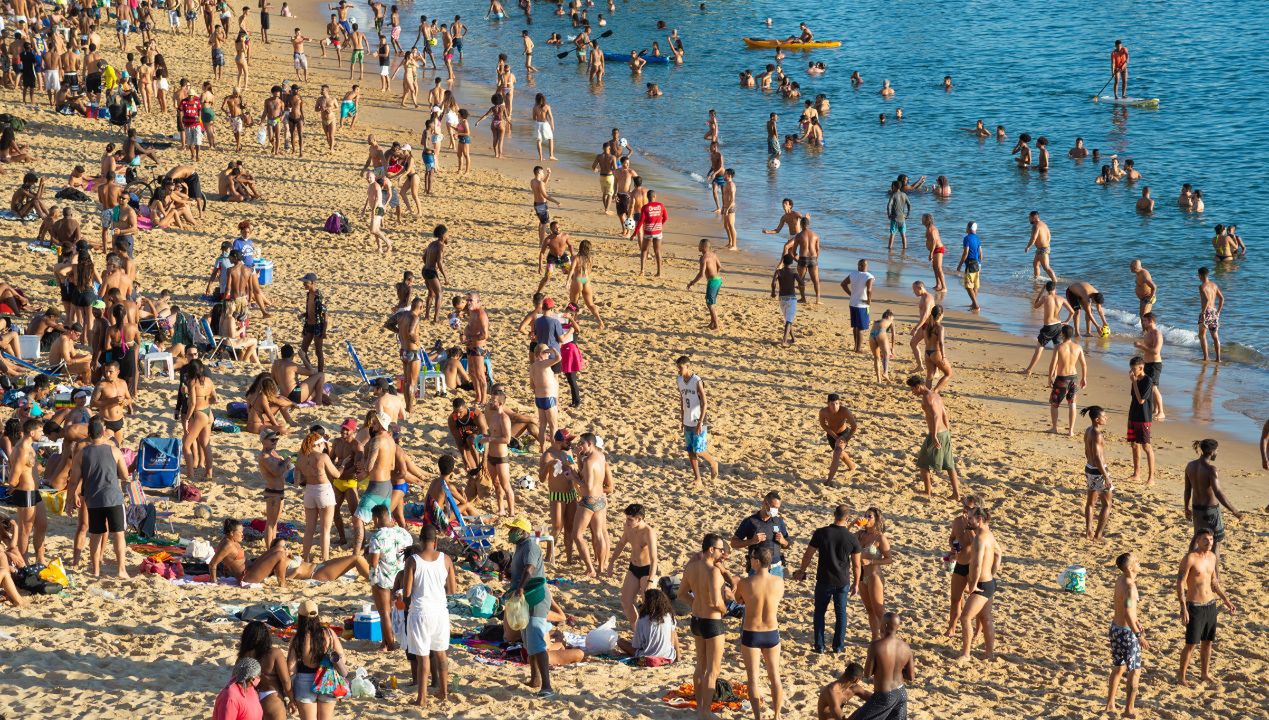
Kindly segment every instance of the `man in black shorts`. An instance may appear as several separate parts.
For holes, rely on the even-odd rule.
[[[723,617],[726,611],[723,590],[724,579],[719,566],[726,554],[726,544],[720,535],[709,533],[703,537],[701,549],[685,566],[679,592],[681,596],[691,598],[690,630],[695,644],[695,663],[693,682],[698,709],[698,717],[703,718],[713,715],[709,711],[713,698],[725,644]]]
[[[81,518],[74,543],[77,551],[82,547],[85,530],[89,538],[91,574],[95,577],[99,576],[103,553],[104,534],[110,533],[116,556],[119,578],[127,579],[126,559],[124,497],[120,479],[128,477],[127,465],[120,451],[106,434],[104,423],[100,417],[95,417],[88,422],[88,442],[80,447],[73,458],[68,486],[67,501],[72,511],[77,507],[82,496],[87,512]]]
[[[301,281],[306,293],[305,308],[301,316],[303,326],[301,352],[307,365],[307,354],[311,345],[315,346],[315,351],[317,358],[317,372],[324,372],[324,342],[327,330],[326,310],[323,293],[317,288],[318,278],[316,274],[310,272],[302,277]]]

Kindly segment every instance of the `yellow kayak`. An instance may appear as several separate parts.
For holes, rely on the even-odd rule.
[[[776,39],[765,39],[745,37],[743,39],[746,45],[751,48],[757,48],[768,49],[781,48],[797,50],[802,49],[827,48],[832,48],[841,46],[841,41],[823,41],[801,42],[798,41],[788,42]]]

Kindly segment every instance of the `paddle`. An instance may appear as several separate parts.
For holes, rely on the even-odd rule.
[[[1097,92],[1093,97],[1095,99],[1100,98],[1101,94],[1105,89],[1115,78],[1114,74],[1112,74],[1109,80],[1104,84],[1102,89]]]
[[[597,36],[601,39],[608,38],[613,34],[613,30],[608,30]],[[563,59],[575,50],[568,50],[557,54],[557,59]]]

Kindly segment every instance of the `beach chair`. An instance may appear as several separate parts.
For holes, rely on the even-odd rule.
[[[426,385],[428,381],[434,381],[436,395],[444,395],[448,391],[444,373],[439,370],[432,362],[426,351],[422,352],[422,359],[423,367],[420,372],[418,379],[418,389],[417,393],[420,398],[426,397]]]
[[[345,347],[352,361],[356,371],[363,383],[370,387],[378,378],[386,378],[395,383],[395,378],[394,374],[383,370],[367,370],[360,359],[356,349],[351,341],[345,340]]]
[[[452,536],[467,549],[479,551],[488,551],[491,547],[494,536],[497,528],[489,522],[490,518],[486,516],[470,517],[463,516],[455,499],[447,483],[442,482],[442,487],[445,494],[447,507],[451,516],[450,523]]]
[[[144,488],[169,488],[175,485],[179,476],[182,458],[182,444],[180,438],[147,437],[142,440],[138,451],[136,468],[137,478]]]
[[[495,384],[493,364],[490,357],[487,356],[483,358],[488,385],[491,386]],[[470,376],[472,372],[466,354],[460,358],[460,363]]]
[[[20,358],[14,356],[6,352],[0,351],[0,353],[6,361],[11,362],[27,371],[53,378],[60,377],[66,374],[66,370],[64,362],[59,362],[56,366],[50,367],[41,367]]]
[[[215,357],[223,350],[228,350],[234,360],[239,360],[237,350],[228,344],[228,339],[220,336],[214,333],[210,322],[205,317],[199,319],[200,327],[204,334],[211,341],[211,348],[209,352],[209,357]]]

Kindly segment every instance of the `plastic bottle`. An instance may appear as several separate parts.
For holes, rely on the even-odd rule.
[[[90,587],[89,592],[94,595],[113,601],[118,599],[116,595],[112,592],[95,587]]]
[[[391,675],[389,680],[390,686],[393,690],[397,690],[398,686],[398,682],[395,674]]]

